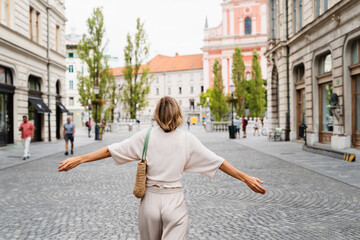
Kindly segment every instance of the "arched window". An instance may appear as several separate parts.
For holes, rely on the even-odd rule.
[[[355,41],[354,41],[351,48],[351,64],[356,64],[360,62],[360,39]]]
[[[11,70],[5,67],[0,66],[0,83],[9,85],[13,85],[12,74],[11,75]]]
[[[28,86],[29,84],[28,88],[29,86],[29,90],[37,91],[41,91],[40,84],[40,79],[34,76],[30,76],[29,79]]]
[[[56,95],[60,95],[60,81],[58,80],[56,84]]]
[[[321,74],[322,74],[333,71],[332,70],[332,63],[331,54],[329,53],[324,55],[319,58],[319,69],[318,73]]]
[[[251,34],[251,19],[250,17],[246,17],[245,20],[245,34]]]

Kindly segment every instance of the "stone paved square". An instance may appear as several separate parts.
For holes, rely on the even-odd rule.
[[[195,129],[194,134],[209,148],[226,159],[241,170],[265,181],[264,187],[268,190],[266,195],[255,194],[243,183],[230,177],[219,171],[214,179],[193,173],[184,173],[183,184],[190,216],[189,239],[360,239],[360,189],[271,156],[256,151],[236,142],[241,140],[229,140],[227,133],[208,133]],[[58,162],[64,159],[63,152],[52,156],[9,168],[0,171],[0,239],[139,239],[137,223],[137,214],[139,201],[131,194],[136,171],[136,163],[116,167],[111,159],[85,164],[67,173],[57,173]],[[108,134],[103,141],[76,148],[76,154],[84,154],[129,136],[129,134]]]

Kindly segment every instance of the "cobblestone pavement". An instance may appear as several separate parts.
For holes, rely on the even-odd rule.
[[[248,174],[256,176],[265,181],[264,187],[269,191],[266,195],[256,194],[249,190],[245,184],[230,177],[219,171],[214,179],[192,173],[185,173],[183,180],[184,189],[190,214],[190,239],[360,239],[360,189],[346,184],[276,158],[263,154],[229,140],[226,133],[210,133],[196,132],[196,134],[205,145]],[[136,163],[116,167],[111,159],[85,164],[67,173],[57,173],[58,162],[64,159],[64,155],[59,153],[52,156],[9,168],[0,171],[0,239],[139,239],[137,224],[137,210],[139,202],[132,194],[132,190],[136,168]],[[75,149],[77,154],[83,154],[107,145],[110,141],[119,141],[128,135],[108,135],[105,141]]]

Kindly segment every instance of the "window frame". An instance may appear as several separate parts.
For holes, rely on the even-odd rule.
[[[69,72],[69,73],[73,73],[74,72],[74,68],[73,65],[69,65],[69,70],[68,68]]]
[[[350,60],[351,64],[349,65],[353,65],[358,64],[360,63],[360,39],[357,39],[356,41],[355,39],[351,45],[351,49]],[[357,60],[355,61],[358,61],[354,63],[353,60],[353,46],[357,46]]]
[[[73,80],[69,80],[69,89],[72,90],[74,89],[74,81]]]
[[[244,31],[245,35],[251,35],[252,33],[252,23],[251,18],[252,17],[248,16],[244,19]]]

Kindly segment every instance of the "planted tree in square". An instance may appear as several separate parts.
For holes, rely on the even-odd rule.
[[[79,101],[85,108],[89,104],[90,99],[91,104],[97,107],[97,111],[92,111],[93,119],[97,122],[99,122],[102,111],[109,99],[109,86],[114,84],[114,78],[109,68],[104,52],[106,48],[107,44],[104,40],[105,27],[104,26],[104,17],[101,8],[95,8],[92,13],[91,17],[87,19],[88,33],[83,35],[77,47],[79,58],[86,66],[88,74],[84,74],[83,72],[78,72],[78,91],[80,96]],[[99,86],[99,93],[97,99],[94,92],[94,86]]]
[[[138,17],[136,27],[137,31],[132,39],[130,34],[127,35],[127,45],[124,50],[125,62],[125,69],[123,70],[124,78],[125,82],[123,86],[123,90],[121,94],[121,98],[125,106],[129,113],[131,119],[135,119],[137,111],[140,111],[147,106],[146,96],[150,91],[150,86],[152,81],[152,77],[149,73],[149,67],[144,65],[143,64],[147,58],[149,54],[149,46],[146,33],[144,27],[144,23],[142,23]]]
[[[265,95],[264,80],[262,79],[261,70],[260,64],[258,59],[259,57],[256,50],[253,51],[252,66],[252,79],[250,80],[249,105],[249,112],[251,117],[258,117],[263,118],[264,116],[266,99],[265,101]]]
[[[214,80],[214,84],[212,92],[211,90],[210,107],[212,113],[215,117],[215,121],[221,121],[226,115],[229,111],[229,109],[228,105],[225,100],[225,97],[223,93],[224,88],[223,84],[222,73],[222,66],[217,59],[216,59],[213,66]]]
[[[245,65],[243,60],[243,56],[240,49],[235,47],[235,51],[233,55],[232,72],[232,79],[235,86],[235,89],[234,96],[236,99],[237,104],[236,105],[236,112],[238,116],[242,116],[245,115],[245,110],[249,95],[248,94],[248,84],[249,84],[245,77]]]

